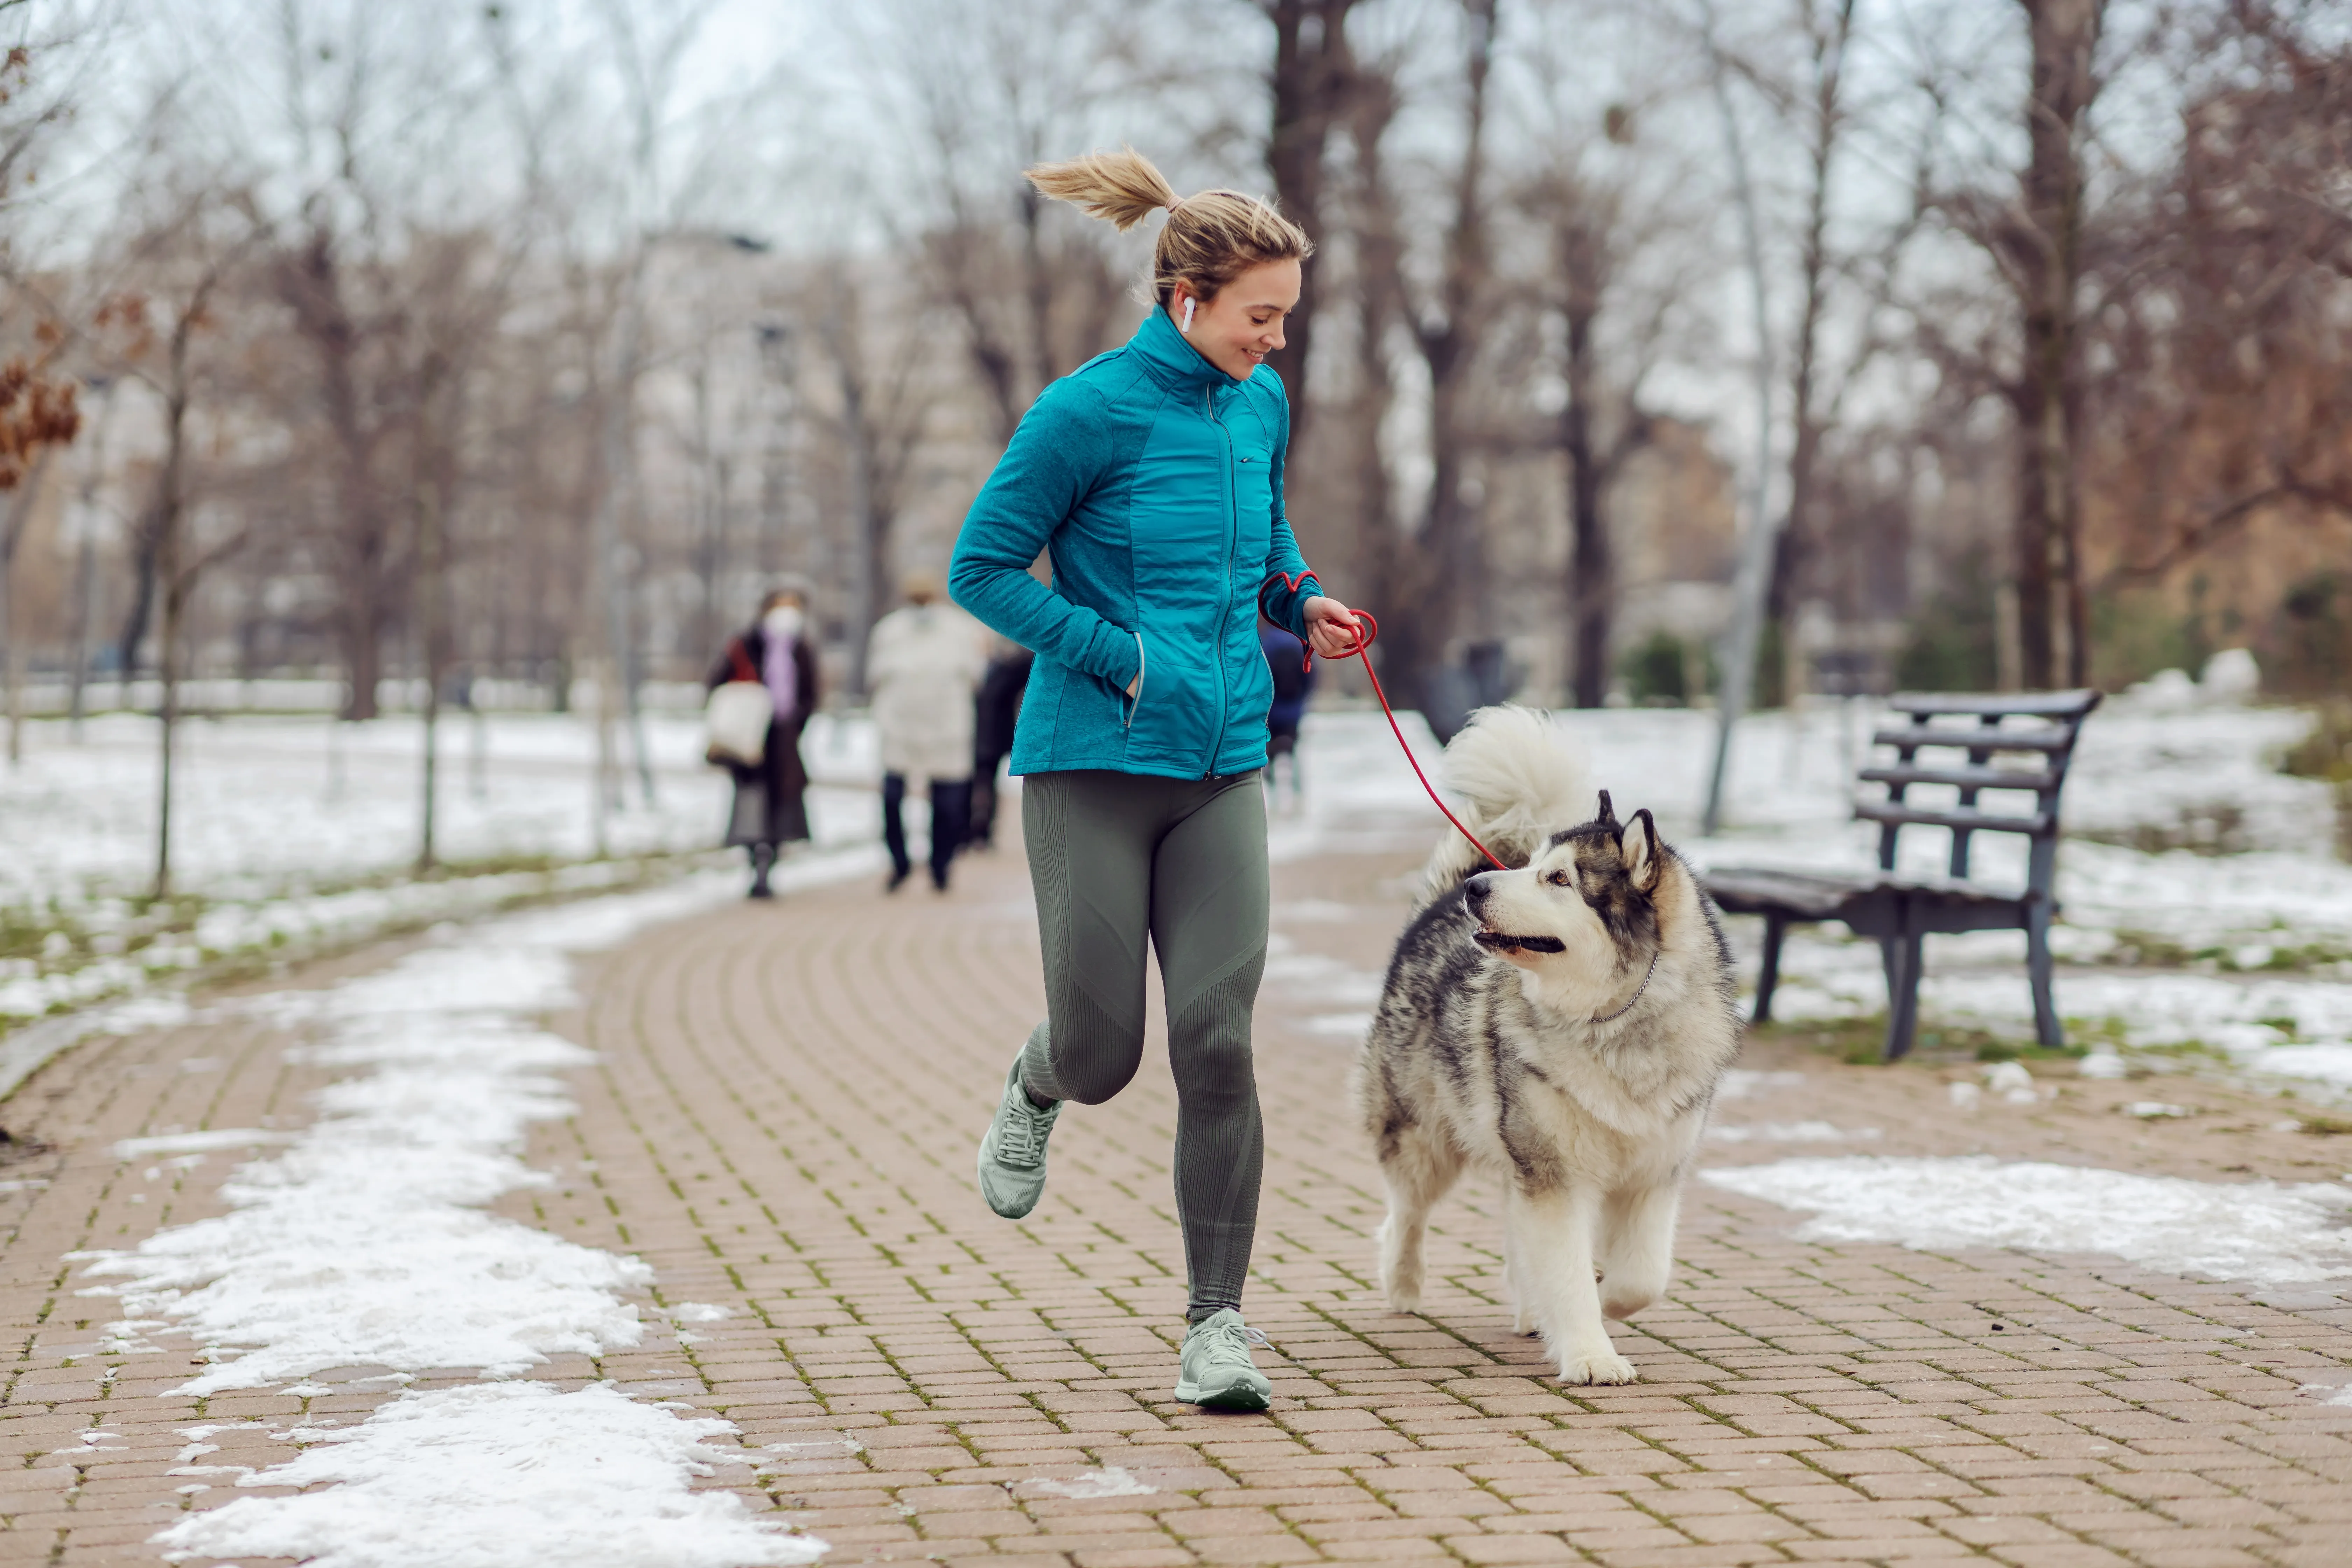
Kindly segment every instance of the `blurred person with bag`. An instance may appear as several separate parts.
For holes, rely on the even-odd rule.
[[[909,780],[925,784],[930,807],[929,872],[936,890],[948,889],[951,860],[962,844],[970,810],[974,752],[975,694],[986,669],[984,632],[977,621],[942,600],[942,587],[935,577],[918,575],[904,585],[908,605],[880,618],[869,634],[867,675],[884,773],[882,801],[885,841],[894,867],[886,889],[895,892],[912,872],[903,824],[903,805]]]
[[[746,847],[753,875],[749,898],[772,898],[769,876],[781,845],[810,839],[804,796],[807,782],[798,741],[819,700],[818,658],[806,627],[807,590],[802,581],[782,582],[763,597],[759,620],[730,641],[708,674],[709,738],[706,759],[730,772],[735,788],[725,845]],[[765,728],[761,731],[749,698],[766,697]]]
[[[966,843],[992,848],[992,830],[997,803],[997,775],[1013,747],[1020,709],[1034,658],[1030,649],[1006,642],[990,660],[976,700],[974,759],[971,817]]]

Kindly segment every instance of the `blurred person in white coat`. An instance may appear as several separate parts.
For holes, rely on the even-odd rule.
[[[873,627],[868,647],[867,674],[884,774],[882,797],[885,839],[893,865],[887,889],[898,889],[912,872],[903,825],[903,805],[910,780],[926,786],[930,808],[929,870],[935,889],[947,889],[952,858],[963,842],[969,818],[974,745],[975,692],[986,671],[986,633],[978,621],[945,601],[937,577],[911,577],[903,587],[908,605],[882,617]]]

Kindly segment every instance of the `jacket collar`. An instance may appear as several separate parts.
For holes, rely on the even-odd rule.
[[[1157,380],[1174,389],[1195,395],[1203,387],[1221,393],[1242,384],[1206,360],[1181,334],[1163,307],[1155,305],[1133,335],[1128,347],[1142,359]]]

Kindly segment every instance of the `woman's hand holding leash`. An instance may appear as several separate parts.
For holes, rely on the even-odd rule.
[[[1351,656],[1370,641],[1374,633],[1370,615],[1361,616],[1334,598],[1319,595],[1309,598],[1303,608],[1303,616],[1307,626],[1309,645],[1316,655],[1331,660]]]
[[[1330,659],[1364,654],[1364,670],[1399,744],[1427,795],[1446,818],[1498,871],[1510,869],[1474,835],[1446,805],[1423,771],[1402,734],[1367,651],[1379,632],[1376,619],[1368,612],[1356,612],[1328,597],[1318,596],[1308,599],[1302,614],[1308,625],[1311,649]],[[1295,589],[1305,574],[1295,580],[1278,572],[1267,582],[1283,581]]]

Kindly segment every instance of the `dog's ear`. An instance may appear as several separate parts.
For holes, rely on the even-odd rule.
[[[1599,824],[1611,826],[1616,826],[1610,792],[1605,789],[1598,790],[1598,812],[1595,819]]]
[[[1642,808],[1637,810],[1620,838],[1622,863],[1634,889],[1644,894],[1653,893],[1657,887],[1662,867],[1657,847],[1654,821],[1649,809]]]

